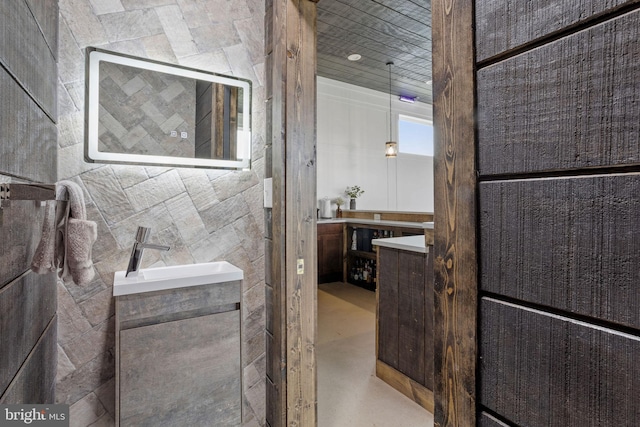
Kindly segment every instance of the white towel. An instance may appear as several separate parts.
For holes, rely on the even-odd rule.
[[[46,213],[43,228],[43,234],[32,263],[32,270],[37,273],[42,274],[58,269],[58,276],[62,278],[65,283],[73,282],[80,286],[89,283],[94,277],[93,263],[91,259],[92,247],[97,238],[97,226],[95,222],[86,220],[86,211],[82,189],[76,183],[69,181],[61,181],[56,184],[56,200],[63,200],[68,199],[68,202],[59,202],[54,218],[49,207]]]

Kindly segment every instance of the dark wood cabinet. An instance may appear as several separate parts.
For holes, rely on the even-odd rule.
[[[335,224],[318,224],[318,256],[318,283],[324,283],[342,280],[343,273],[344,245],[343,229],[344,227],[343,223],[337,223]]]
[[[344,222],[318,222],[317,227],[317,257],[318,283],[325,283],[337,281],[347,282],[374,291],[377,286],[377,269],[376,252],[372,243],[373,239],[393,237],[400,237],[425,234],[425,230],[414,223],[410,225],[405,225],[398,221],[388,221],[387,223],[355,222],[355,220],[348,220]],[[356,241],[353,245],[354,232]]]
[[[401,237],[415,235],[424,235],[424,229],[382,225],[359,224],[351,223],[346,228],[346,261],[344,281],[364,288],[373,291],[377,288],[377,269],[376,252],[371,240],[382,238]],[[356,241],[354,246],[354,236]]]

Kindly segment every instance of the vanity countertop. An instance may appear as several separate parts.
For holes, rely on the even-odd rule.
[[[113,296],[117,296],[196,286],[241,280],[243,280],[243,270],[225,261],[215,262],[183,265],[144,269],[139,270],[137,277],[125,277],[126,271],[117,271],[114,276]]]
[[[341,223],[354,224],[368,225],[391,226],[408,228],[429,229],[434,229],[434,222],[414,222],[402,221],[380,220],[363,219],[353,218],[334,218],[332,219],[319,219],[317,222],[318,225],[325,224]]]
[[[409,236],[389,238],[379,239],[372,239],[372,245],[415,252],[424,253],[428,253],[429,250],[425,242],[425,236],[421,235]]]

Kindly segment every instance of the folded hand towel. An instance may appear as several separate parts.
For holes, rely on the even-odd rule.
[[[91,257],[92,247],[97,238],[97,226],[95,222],[86,220],[86,213],[82,189],[76,183],[69,181],[60,181],[56,186],[56,200],[68,200],[68,202],[60,202],[54,216],[51,212],[47,211],[42,238],[37,251],[32,264],[33,271],[42,274],[59,269],[58,274],[66,284],[72,281],[78,285],[88,284],[95,277]],[[46,265],[52,265],[48,271]]]
[[[65,261],[67,268],[74,283],[81,285],[88,283],[93,279],[94,275],[93,263],[91,258],[92,252],[92,247],[97,238],[97,227],[95,222],[91,221],[69,218],[67,222],[66,233],[66,252]]]
[[[97,238],[97,226],[95,222],[86,220],[86,211],[82,189],[72,181],[62,181],[57,184],[65,188],[69,199],[67,210],[67,215],[64,222],[63,242],[64,252],[62,270],[59,275],[67,284],[70,280],[79,285],[88,284],[94,277],[94,271],[91,257],[92,247]]]

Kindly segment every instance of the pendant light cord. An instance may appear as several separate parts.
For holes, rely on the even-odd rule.
[[[391,67],[394,63],[390,60],[387,64],[389,68],[389,103],[390,109],[389,107],[390,114],[389,119],[390,125],[390,129],[389,127],[390,134],[389,141],[392,141],[392,104],[391,83]]]
[[[391,73],[391,67],[394,63],[390,61],[385,64],[389,66],[389,130],[390,135],[389,139],[389,143],[393,141],[392,134],[392,121],[393,123],[392,114],[392,99],[391,86],[392,82]],[[394,174],[396,175],[394,180],[395,186],[395,199],[393,209],[397,209],[397,166]],[[389,185],[387,182],[387,206],[389,206],[391,199],[389,192]],[[387,181],[389,178],[389,162],[385,162],[387,163]]]

